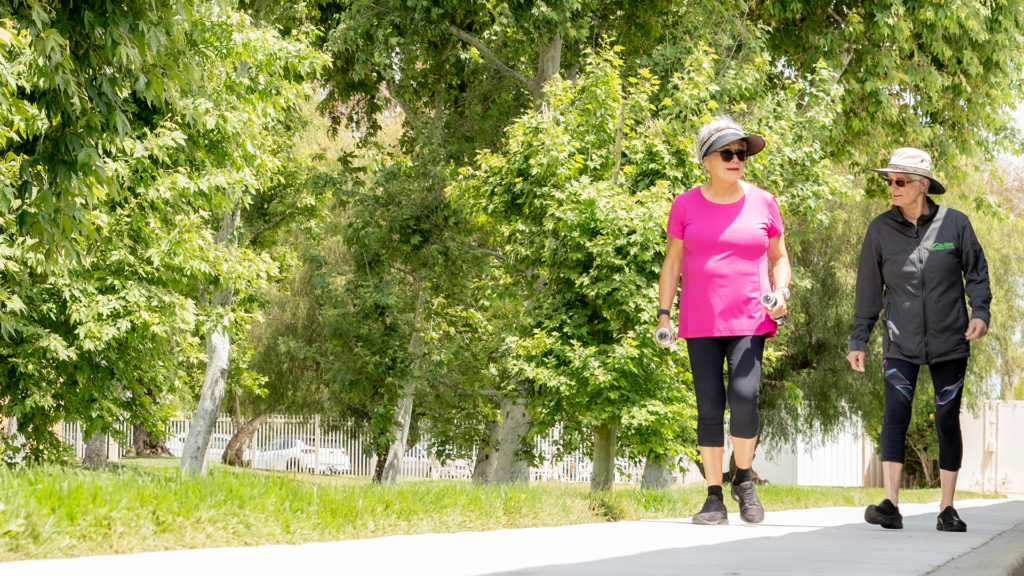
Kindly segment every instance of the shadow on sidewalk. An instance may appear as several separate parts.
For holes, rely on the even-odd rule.
[[[505,572],[495,572],[489,576],[585,576],[636,575],[654,576],[713,575],[924,575],[952,560],[982,547],[989,541],[1024,521],[1024,501],[1011,501],[962,510],[961,514],[968,524],[968,533],[940,533],[935,527],[937,512],[904,517],[904,530],[887,530],[867,524],[849,524],[780,536],[756,537],[719,544],[688,547],[684,541],[676,548],[588,562],[544,566]],[[1024,536],[1015,548],[1024,558]],[[713,530],[717,527],[695,527],[694,529]]]

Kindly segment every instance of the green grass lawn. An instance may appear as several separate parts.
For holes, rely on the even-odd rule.
[[[593,496],[585,484],[536,483],[529,486],[485,487],[462,481],[408,481],[386,487],[374,486],[365,478],[311,476],[236,469],[218,465],[199,480],[180,477],[177,459],[129,459],[101,471],[56,467],[0,470],[0,561],[205,547],[295,543],[406,534],[543,526],[651,518],[689,517],[699,509],[706,493],[703,487],[676,488],[649,493],[630,486],[619,486],[612,492]],[[881,488],[800,487],[765,485],[758,489],[767,511],[828,506],[862,506],[882,500]],[[902,490],[901,502],[938,501],[939,490]],[[962,492],[960,498],[982,496]]]

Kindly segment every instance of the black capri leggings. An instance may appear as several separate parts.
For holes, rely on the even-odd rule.
[[[760,425],[758,398],[765,335],[691,338],[686,340],[693,379],[698,410],[698,445],[704,447],[724,447],[724,414],[727,398],[730,411],[730,435],[739,438],[750,439],[758,435]],[[723,374],[723,363],[726,359],[728,368],[728,388],[726,389]]]
[[[940,470],[957,471],[961,468],[963,446],[960,423],[962,392],[968,359],[964,357],[928,365],[933,382],[935,406],[934,422],[938,440]],[[920,366],[905,360],[892,358],[884,360],[885,410],[881,438],[882,461],[904,463],[906,433],[911,420],[913,403]]]

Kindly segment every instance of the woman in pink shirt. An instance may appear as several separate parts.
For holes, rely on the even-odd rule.
[[[702,127],[697,137],[697,158],[703,163],[708,181],[676,197],[670,210],[667,228],[667,247],[659,284],[658,329],[671,329],[671,306],[679,294],[679,317],[676,337],[686,340],[698,408],[698,444],[708,486],[708,497],[693,522],[699,524],[728,524],[728,516],[723,496],[724,414],[727,401],[730,412],[730,433],[737,469],[731,488],[731,497],[739,503],[742,521],[760,523],[765,516],[750,471],[760,425],[758,404],[761,364],[765,339],[774,336],[778,320],[786,315],[791,271],[783,235],[784,229],[775,197],[742,179],[746,159],[765,148],[762,137],[747,134],[732,120],[723,116]],[[761,303],[761,296],[772,292],[777,302],[770,310]],[[723,364],[728,367],[728,387],[723,376]]]

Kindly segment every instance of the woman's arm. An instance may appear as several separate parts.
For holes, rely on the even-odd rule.
[[[683,239],[669,236],[667,241],[665,258],[663,262],[659,283],[659,308],[671,311],[673,304],[676,299],[678,292],[683,254]],[[658,329],[665,328],[669,329],[672,334],[672,338],[669,344],[674,343],[676,339],[676,331],[672,329],[671,316],[658,315]]]
[[[870,225],[862,245],[857,271],[853,320],[848,348],[847,358],[854,370],[864,372],[864,362],[867,344],[873,327],[879,316],[883,303],[884,284],[881,269],[881,257],[877,244],[877,240],[872,233],[872,229]]]
[[[768,312],[773,319],[781,318],[788,313],[787,300],[782,290],[784,288],[788,289],[791,280],[792,270],[784,239],[784,234],[780,234],[769,239],[768,255],[771,268],[773,286],[778,304]]]
[[[971,316],[965,338],[970,340],[986,336],[990,322],[990,306],[992,295],[989,283],[989,278],[987,262],[982,248],[969,221],[966,221],[961,234],[961,264],[965,285],[965,289],[971,309]]]
[[[777,291],[783,288],[788,288],[791,281],[792,270],[784,239],[784,233],[769,239],[769,244],[768,253],[770,265],[772,269],[773,289]]]

